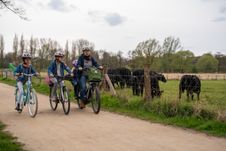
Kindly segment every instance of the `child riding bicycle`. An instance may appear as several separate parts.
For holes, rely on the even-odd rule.
[[[54,54],[55,58],[50,64],[48,68],[48,75],[53,85],[53,91],[49,93],[51,93],[51,101],[56,101],[57,97],[56,99],[56,93],[58,85],[58,82],[57,77],[63,77],[64,75],[64,70],[66,70],[71,76],[71,71],[69,67],[63,62],[64,53],[60,50],[59,50]],[[64,81],[63,81],[59,84],[64,85]]]
[[[14,74],[16,77],[17,75],[17,80],[18,94],[16,97],[17,97],[16,102],[16,106],[15,110],[20,111],[21,109],[21,104],[23,101],[23,96],[24,92],[23,91],[23,87],[24,85],[27,81],[28,80],[26,76],[22,75],[25,74],[36,74],[34,75],[38,76],[38,74],[35,70],[31,64],[31,54],[25,50],[24,49],[22,56],[23,63],[19,65],[18,66],[15,71]]]
[[[96,61],[91,55],[92,47],[88,46],[86,46],[82,48],[83,54],[79,57],[77,65],[79,71],[78,74],[79,81],[80,87],[80,95],[82,102],[81,100],[80,106],[81,108],[85,108],[85,103],[87,99],[86,93],[86,89],[87,75],[83,74],[85,73],[81,71],[83,70],[81,69],[86,68],[95,67],[101,69],[103,69],[103,67],[99,65]]]

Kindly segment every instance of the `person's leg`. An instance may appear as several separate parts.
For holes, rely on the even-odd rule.
[[[23,83],[19,81],[17,83],[18,90],[17,95],[16,109],[19,110],[20,109],[20,105],[23,101]]]
[[[81,92],[80,90],[81,99],[84,100],[86,97],[86,77],[85,76],[81,76],[80,81],[80,88]]]
[[[56,94],[58,83],[56,78],[52,78],[50,79],[53,84],[53,88],[51,92],[50,91],[51,95],[51,98],[49,98],[53,101],[56,101]]]

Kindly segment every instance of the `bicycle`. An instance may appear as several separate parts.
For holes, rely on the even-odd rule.
[[[62,85],[62,81],[67,79],[69,78],[65,76],[63,77],[59,76],[55,76],[55,79],[56,77],[58,83],[56,95],[56,100],[51,100],[51,96],[53,89],[53,85],[50,85],[50,93],[49,97],[51,109],[54,111],[57,109],[58,105],[58,103],[60,103],[61,102],[63,109],[65,115],[68,115],[70,111],[70,105],[69,92],[66,86]]]
[[[28,106],[29,115],[34,118],[36,116],[38,109],[38,102],[37,95],[35,90],[32,86],[32,84],[31,80],[32,76],[34,76],[37,74],[26,74],[24,73],[21,75],[29,77],[28,78],[28,79],[26,83],[26,88],[24,88],[24,93],[22,94],[23,100],[24,101],[20,102],[20,110],[18,110],[18,113],[21,113],[23,110],[24,106]],[[17,100],[19,97],[18,98],[19,93],[18,95],[18,90],[19,90],[17,86],[16,85],[15,96],[15,105],[17,105]]]
[[[101,81],[101,79],[100,78],[96,79],[90,79],[88,76],[88,82],[86,84],[86,101],[83,103],[87,104],[91,102],[93,111],[96,115],[97,114],[100,112],[101,104],[100,95],[99,84]],[[82,109],[80,103],[82,101],[80,95],[80,91],[79,86],[76,91],[76,95],[77,103],[79,108]],[[93,68],[83,68],[82,71],[94,70],[99,71],[97,70],[99,69],[91,67]]]

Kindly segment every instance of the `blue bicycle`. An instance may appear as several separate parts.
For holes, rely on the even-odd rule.
[[[36,116],[38,109],[38,101],[35,89],[32,87],[32,83],[31,80],[32,76],[35,76],[35,74],[25,74],[23,73],[22,75],[27,77],[28,79],[25,85],[26,85],[26,88],[24,88],[24,92],[22,98],[23,96],[23,100],[20,104],[20,110],[18,110],[18,113],[21,113],[23,110],[24,106],[26,106],[27,104],[29,115],[34,118]],[[18,91],[18,87],[16,85],[15,96],[15,104],[18,105],[16,104],[18,97],[19,99],[18,95],[19,95]]]

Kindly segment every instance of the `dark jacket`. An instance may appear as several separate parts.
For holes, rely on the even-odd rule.
[[[53,74],[55,77],[57,74],[57,67],[56,60],[53,60],[50,64],[48,68],[48,75]],[[71,73],[71,72],[70,68],[63,63],[61,63],[60,66],[61,66],[60,70],[61,76],[64,76],[64,70],[66,70],[70,75]]]
[[[21,74],[19,73],[31,74],[35,74],[36,72],[32,65],[31,65],[28,67],[23,66],[23,64],[20,64],[16,69],[14,73],[14,74],[18,73]],[[27,77],[25,76],[21,76],[17,78],[17,82],[18,81],[25,83],[27,81]]]
[[[82,67],[83,69],[84,65],[84,62],[85,58],[83,54],[79,57],[77,65],[78,67]],[[91,57],[92,65],[93,66],[97,68],[99,67],[99,65],[95,60],[93,57]]]

